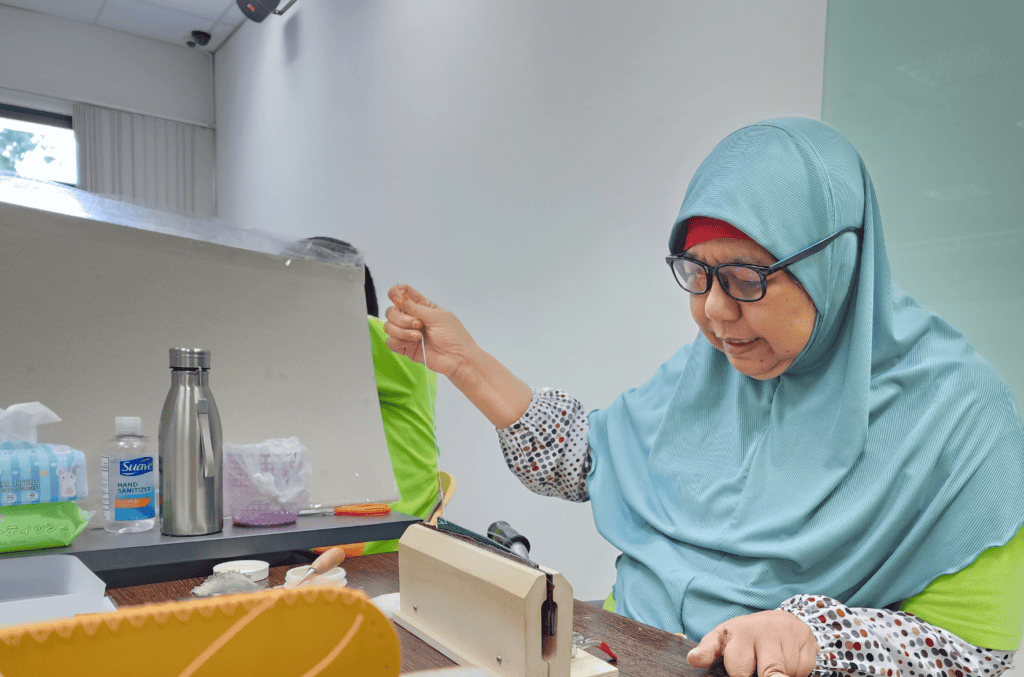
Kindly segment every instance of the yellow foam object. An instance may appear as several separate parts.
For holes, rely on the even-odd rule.
[[[398,637],[392,625],[361,591],[317,586],[290,590],[278,589],[185,602],[173,602],[128,608],[116,612],[81,615],[72,619],[0,628],[0,677],[34,677],[44,674],[68,673],[81,677],[111,677],[115,675],[145,675],[149,677],[221,677],[225,675],[264,675],[306,677],[337,675],[388,676],[399,675],[400,661]]]

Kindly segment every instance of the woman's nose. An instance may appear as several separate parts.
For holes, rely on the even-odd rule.
[[[725,321],[738,319],[740,315],[739,302],[734,299],[724,292],[718,278],[712,280],[711,289],[706,294],[706,298],[704,306],[704,311],[707,317],[714,320]]]

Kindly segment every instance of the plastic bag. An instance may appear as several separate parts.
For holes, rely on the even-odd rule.
[[[0,408],[0,442],[21,443],[38,443],[37,427],[41,425],[61,421],[60,417],[39,402],[33,402],[13,405],[4,410]]]
[[[284,439],[271,439],[258,444],[244,445],[224,444],[225,500],[234,524],[266,526],[293,523],[300,509],[309,501],[309,484],[313,473],[307,450],[295,437]]]

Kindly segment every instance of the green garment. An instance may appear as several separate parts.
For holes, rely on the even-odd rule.
[[[918,617],[930,624],[953,633],[970,644],[989,649],[1008,651],[1016,651],[1024,633],[1024,528],[1009,543],[985,550],[973,563],[960,571],[935,579],[920,593],[908,599],[901,605],[901,609]],[[616,605],[613,595],[609,594],[602,608],[614,613]]]
[[[935,579],[920,593],[906,600],[900,607],[933,625],[940,627],[977,646],[995,650],[1014,651],[1019,647],[1024,629],[1024,529],[1006,544],[984,550],[973,563],[960,571]]]
[[[434,406],[437,386],[436,373],[426,370],[424,366],[392,351],[387,346],[383,322],[375,317],[369,317],[373,361],[377,388],[386,440],[396,481],[401,499],[390,504],[395,511],[422,518],[428,517],[437,500],[438,484],[437,448],[434,432]],[[397,551],[398,540],[367,542],[362,554],[371,554]]]

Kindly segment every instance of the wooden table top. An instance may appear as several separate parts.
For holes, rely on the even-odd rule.
[[[694,645],[692,641],[603,610],[577,600],[574,605],[573,628],[587,637],[604,640],[618,656],[617,665],[623,677],[699,677],[706,674],[713,677],[713,673],[693,668],[686,662],[685,655]],[[349,587],[363,590],[369,598],[398,591],[398,560],[396,552],[347,559],[344,564]],[[120,607],[169,601],[189,596],[192,588],[201,583],[203,578],[181,580],[111,589],[107,593]],[[452,661],[404,629],[396,625],[401,651],[402,673],[455,666]],[[292,566],[271,567],[269,581],[270,586],[283,584],[286,572]]]

